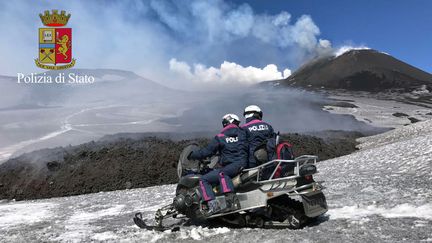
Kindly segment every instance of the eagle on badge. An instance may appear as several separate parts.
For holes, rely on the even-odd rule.
[[[54,28],[39,28],[39,58],[34,60],[37,66],[44,69],[57,70],[70,68],[74,66],[76,60],[72,58],[72,29],[62,27],[66,26],[71,16],[64,11],[58,12],[58,10],[52,10],[51,14],[48,10],[39,15],[42,22],[46,27],[56,27]],[[57,65],[59,64],[65,64],[63,65]]]

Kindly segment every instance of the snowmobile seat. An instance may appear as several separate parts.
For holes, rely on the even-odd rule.
[[[256,180],[257,172],[258,174],[258,169],[252,169],[250,170],[241,172],[241,173],[232,179],[233,183],[235,188],[242,186],[248,182],[252,182],[252,181]]]
[[[242,182],[245,182],[253,178],[256,179],[256,175],[257,175],[259,169],[254,169],[247,171],[243,173],[240,175],[241,177]]]
[[[259,169],[250,169],[250,170],[242,172],[242,173],[235,177],[234,176],[233,182],[236,192],[244,192],[256,189],[261,185],[257,183],[256,182]]]

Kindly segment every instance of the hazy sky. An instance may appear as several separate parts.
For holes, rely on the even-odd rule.
[[[73,28],[73,55],[77,60],[77,68],[109,68],[130,70],[148,78],[176,87],[186,87],[189,81],[206,84],[236,81],[247,83],[286,77],[303,63],[318,55],[323,55],[336,52],[342,46],[369,47],[386,52],[427,71],[432,71],[430,58],[432,38],[430,31],[431,15],[426,11],[432,8],[432,2],[419,0],[411,4],[407,1],[278,1],[230,1],[217,0],[203,1],[198,0],[144,1],[134,0],[120,1],[4,1],[0,2],[0,27],[2,34],[0,40],[0,74],[15,76],[17,72],[42,72],[33,64],[38,52],[38,28],[43,27],[38,14],[49,9],[65,10],[72,15],[67,27]]]

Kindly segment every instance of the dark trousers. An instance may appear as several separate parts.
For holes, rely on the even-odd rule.
[[[209,172],[201,177],[199,182],[200,186],[200,190],[202,197],[203,201],[209,201],[215,199],[215,195],[213,191],[212,187],[217,185],[219,182],[222,193],[234,192],[234,187],[231,178],[239,174],[240,170],[244,166],[232,163],[225,166],[221,168],[215,169]]]

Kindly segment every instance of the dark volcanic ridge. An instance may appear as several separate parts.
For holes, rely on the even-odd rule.
[[[14,199],[18,200],[57,197],[116,190],[144,187],[174,183],[178,181],[176,169],[179,154],[185,146],[193,141],[197,141],[200,145],[205,145],[210,139],[202,139],[172,140],[167,138],[153,137],[143,134],[124,134],[108,136],[96,142],[91,142],[80,145],[39,150],[11,159],[0,165],[0,199]],[[329,131],[313,135],[289,134],[283,135],[283,139],[287,140],[294,145],[295,155],[310,154],[318,155],[321,160],[342,156],[355,151],[356,144],[355,139],[363,135],[357,132]],[[176,134],[173,138],[179,138]]]
[[[432,75],[397,59],[387,54],[373,50],[352,50],[336,57],[329,57],[319,58],[307,63],[301,67],[285,80],[273,81],[273,85],[279,84],[285,86],[301,87],[315,89],[341,89],[357,91],[379,92],[391,90],[405,92],[409,92],[421,88],[427,93],[432,92]]]

